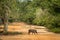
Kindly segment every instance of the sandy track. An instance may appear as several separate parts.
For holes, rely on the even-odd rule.
[[[4,40],[60,40],[60,36],[59,35],[49,34],[41,34],[37,35],[20,35],[10,36],[12,35],[8,36],[1,36],[1,39]]]
[[[46,30],[46,28],[42,26],[28,25],[24,23],[13,23],[13,25],[10,24],[8,27],[8,31],[14,32],[15,31],[15,32],[23,32],[24,34],[21,35],[20,33],[19,35],[0,35],[0,40],[60,40],[60,34],[55,34]],[[29,35],[27,33],[29,28],[30,29],[30,28],[35,28],[39,33],[38,34],[35,34],[35,35],[31,34]],[[38,28],[40,28],[38,29]],[[37,28],[37,29],[36,28]],[[24,32],[25,32],[25,33]]]

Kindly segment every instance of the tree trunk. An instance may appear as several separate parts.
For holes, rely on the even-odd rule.
[[[7,33],[8,29],[8,12],[6,12],[4,16],[4,32]]]

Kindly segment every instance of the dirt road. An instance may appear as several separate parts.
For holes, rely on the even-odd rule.
[[[0,35],[0,40],[60,40],[60,34],[56,34],[48,31],[45,27],[41,26],[32,25],[28,25],[24,23],[13,23],[11,26],[11,23],[8,27],[8,31],[15,32],[23,32],[25,34],[12,35]],[[27,32],[29,31],[27,30],[31,28],[33,28],[37,30],[38,32],[38,34],[34,34],[36,35],[32,34],[28,35]]]

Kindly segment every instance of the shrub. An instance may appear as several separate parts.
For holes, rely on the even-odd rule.
[[[60,28],[53,28],[49,30],[53,32],[56,33],[60,33]]]

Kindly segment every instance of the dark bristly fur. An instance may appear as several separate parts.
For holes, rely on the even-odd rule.
[[[31,34],[35,33],[33,34],[37,33],[37,30],[33,29],[29,29],[28,32],[28,34],[33,33]]]

